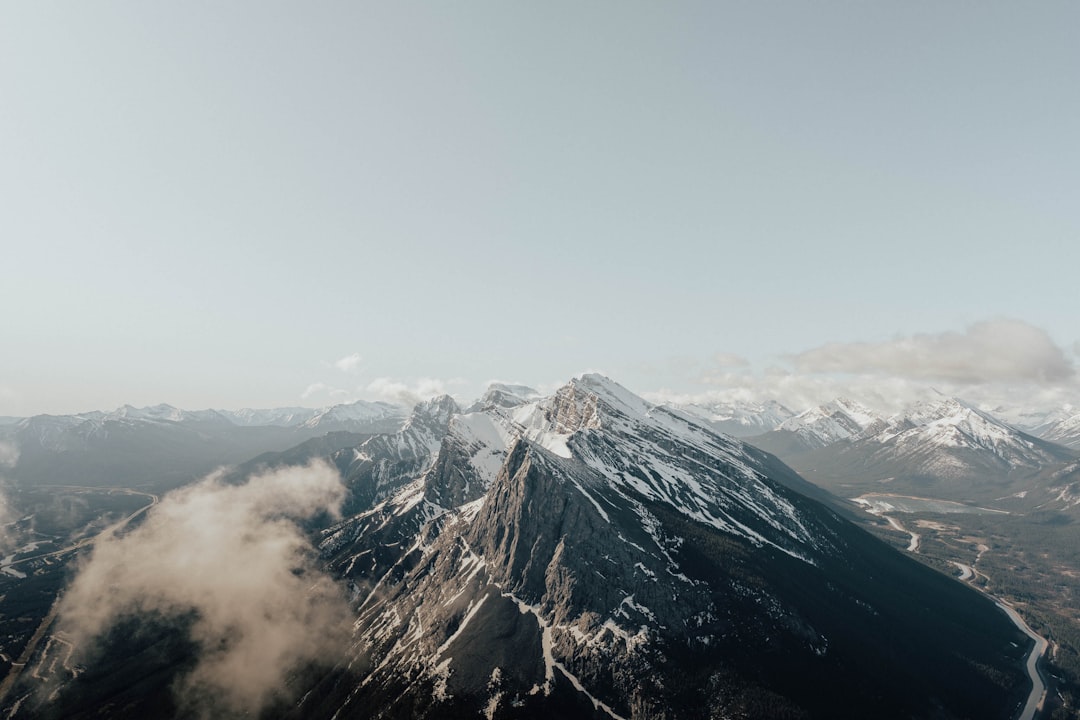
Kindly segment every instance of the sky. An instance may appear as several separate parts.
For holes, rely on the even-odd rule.
[[[1058,405],[1080,401],[1076,274],[1080,263],[1080,47],[1077,3],[628,2],[312,3],[102,2],[0,4],[0,417],[168,403],[189,409],[319,405],[354,399],[405,399],[446,391],[468,398],[494,378],[550,388],[583,371],[597,370],[650,397],[716,398],[772,395],[799,405],[842,391],[888,405],[930,385],[995,403]]]

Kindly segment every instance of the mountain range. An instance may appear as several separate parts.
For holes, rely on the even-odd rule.
[[[1049,469],[1058,468],[1075,461],[1077,452],[1065,446],[1015,428],[957,398],[943,398],[921,402],[891,416],[881,416],[852,401],[840,400],[806,411],[782,423],[776,430],[747,439],[752,443],[785,459],[808,479],[845,497],[862,492],[897,492],[964,501],[991,502],[1011,498],[1010,507],[1031,506],[1020,493],[1033,490],[1032,483]]]
[[[652,405],[605,377],[585,374],[547,397],[498,387],[464,411],[448,396],[421,403],[398,429],[325,452],[348,488],[343,518],[315,520],[306,525],[325,568],[350,597],[352,633],[345,656],[289,674],[286,699],[261,711],[264,717],[323,718],[720,718],[1010,718],[1027,691],[1021,661],[1029,642],[987,597],[924,566],[864,532],[809,495],[820,493],[772,455],[716,430],[708,419],[675,408]],[[189,665],[191,646],[170,640],[183,626],[184,608],[175,627],[162,629],[159,616],[139,631],[109,634],[99,666],[67,672],[61,663],[40,661],[52,696],[8,709],[14,717],[108,717],[183,716],[183,704],[173,695],[176,679]],[[310,441],[303,448],[261,458],[267,467],[326,451]]]
[[[284,450],[303,441],[333,432],[348,432],[368,435],[393,431],[405,420],[407,409],[385,403],[360,401],[321,409],[284,408],[269,410],[214,410],[188,411],[165,405],[137,408],[127,405],[110,412],[97,411],[72,415],[42,415],[17,419],[0,426],[0,440],[18,449],[18,461],[6,474],[17,483],[36,484],[135,486],[163,489],[187,482],[220,466],[242,462],[260,453]]]
[[[674,405],[674,407],[707,421],[710,427],[717,431],[741,438],[756,435],[776,429],[785,421],[796,414],[777,401],[770,400],[763,402],[715,402],[711,403]]]

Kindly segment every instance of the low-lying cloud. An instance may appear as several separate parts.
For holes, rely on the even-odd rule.
[[[791,360],[798,372],[809,373],[877,374],[928,381],[948,381],[969,384],[1020,381],[1051,383],[1067,381],[1075,375],[1075,368],[1064,350],[1053,342],[1045,331],[1022,321],[1001,319],[974,324],[965,331],[914,335],[880,343],[832,343],[794,355]]]
[[[7,551],[13,548],[15,537],[12,527],[18,517],[7,493],[7,479],[4,475],[4,471],[15,467],[19,458],[19,451],[16,443],[9,440],[0,440],[0,550]]]
[[[712,372],[702,380],[713,389],[682,393],[665,390],[643,393],[647,400],[658,403],[695,404],[699,405],[753,403],[774,399],[796,413],[839,397],[855,399],[880,413],[891,413],[915,401],[933,398],[936,394],[929,386],[908,379],[865,375],[834,376],[795,373],[773,366],[762,373],[736,372]]]
[[[61,610],[62,628],[71,634],[78,646],[90,643],[123,618],[146,614],[181,617],[194,615],[190,638],[199,649],[197,665],[175,685],[180,705],[209,717],[231,714],[257,715],[260,709],[279,697],[289,672],[313,660],[335,661],[340,655],[349,620],[347,604],[340,588],[316,566],[312,548],[296,522],[323,512],[336,513],[346,493],[336,472],[325,463],[282,469],[251,478],[245,485],[226,485],[215,475],[169,494],[149,512],[144,523],[125,535],[100,538],[65,596]]]
[[[385,377],[381,377],[373,380],[364,388],[365,394],[389,402],[408,407],[412,407],[419,402],[447,393],[447,384],[461,384],[458,380],[445,381],[434,378],[420,378],[411,384]]]
[[[0,440],[0,470],[14,468],[18,462],[19,456],[19,449],[15,442],[8,440]]]

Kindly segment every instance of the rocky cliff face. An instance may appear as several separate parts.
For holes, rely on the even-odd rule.
[[[360,512],[389,497],[427,470],[435,460],[451,419],[460,409],[451,397],[443,395],[418,404],[399,431],[392,434],[374,436],[356,448],[341,450],[333,455],[332,460],[340,471],[350,492],[345,510],[347,514]]]

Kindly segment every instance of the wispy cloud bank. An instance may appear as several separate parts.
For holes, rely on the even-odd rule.
[[[301,394],[301,399],[305,400],[309,400],[318,396],[325,396],[335,402],[346,402],[351,395],[350,391],[342,388],[338,388],[321,382],[317,382],[308,385]]]
[[[442,394],[448,394],[448,386],[462,384],[464,381],[458,379],[444,380],[433,378],[419,378],[412,382],[406,382],[386,377],[381,377],[373,380],[364,388],[365,394],[373,398],[411,407],[417,403]]]
[[[336,513],[346,493],[337,474],[329,465],[319,464],[288,468],[251,478],[245,485],[225,485],[215,476],[169,494],[148,515],[144,523],[125,536],[100,538],[65,596],[61,610],[62,627],[81,645],[99,636],[121,618],[150,613],[171,616],[196,615],[190,633],[199,650],[198,664],[176,686],[179,701],[187,708],[209,718],[233,712],[257,716],[260,709],[279,696],[288,672],[313,660],[336,660],[348,627],[347,605],[339,588],[314,564],[312,548],[295,522],[324,511]]]
[[[795,373],[774,367],[762,373],[742,372],[725,372],[710,374],[707,379],[712,388],[703,391],[682,393],[665,390],[643,393],[647,400],[659,403],[699,404],[753,402],[775,400],[794,411],[800,411],[839,397],[853,398],[880,412],[886,413],[895,411],[913,401],[929,397],[934,393],[927,385],[900,378],[885,378],[878,376],[850,376],[840,377]]]
[[[740,357],[722,353],[701,364],[705,369],[697,373],[693,381],[702,389],[678,392],[663,389],[645,394],[651,401],[704,404],[777,400],[796,412],[842,396],[858,400],[880,412],[894,412],[913,402],[934,397],[935,391],[961,397],[986,409],[1022,407],[1047,411],[1080,401],[1080,375],[1076,370],[1076,348],[1059,347],[1044,330],[1023,321],[1000,319],[976,323],[964,331],[916,334],[878,343],[831,343],[780,358],[776,365],[762,369],[739,363]]]
[[[1062,348],[1056,345],[1045,331],[1022,321],[1000,319],[977,323],[961,333],[918,334],[880,343],[832,343],[794,355],[791,360],[796,370],[806,373],[876,374],[930,381],[942,380],[969,384],[1006,381],[1027,381],[1047,383],[1066,381],[1075,376],[1075,368]]]

